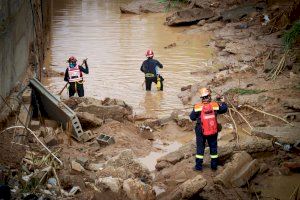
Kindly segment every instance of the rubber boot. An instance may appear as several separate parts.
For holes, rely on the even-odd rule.
[[[213,170],[217,170],[218,162],[218,158],[212,158],[211,161],[211,169]]]
[[[202,171],[202,169],[203,159],[196,158],[195,162],[196,162],[195,168],[193,168],[197,171]]]

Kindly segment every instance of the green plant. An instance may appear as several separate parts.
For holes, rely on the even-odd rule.
[[[294,22],[293,26],[287,31],[285,32],[283,36],[283,40],[284,46],[286,51],[292,48],[294,43],[295,43],[296,39],[300,36],[300,20],[299,20],[295,22]]]
[[[231,94],[247,95],[255,94],[257,94],[268,91],[266,90],[260,90],[250,89],[236,88],[232,88],[230,89],[224,93]]]
[[[289,55],[294,44],[297,39],[300,35],[300,20],[299,20],[295,22],[294,22],[293,26],[287,31],[284,33],[283,38],[284,49],[284,53],[277,66],[272,69],[269,74],[267,78],[267,80],[272,79],[270,80],[275,80],[279,74],[283,71],[286,65],[286,60]]]

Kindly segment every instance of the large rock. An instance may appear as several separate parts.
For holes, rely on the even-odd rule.
[[[225,165],[225,169],[218,175],[213,179],[215,183],[224,185],[226,187],[240,187],[246,184],[251,177],[257,173],[260,168],[260,167],[257,160],[253,160],[251,156],[247,153],[247,152],[243,151],[242,152],[234,154],[233,157],[232,161],[228,163]]]
[[[134,155],[131,149],[129,149],[122,151],[120,154],[108,160],[105,165],[105,168],[110,167],[114,168],[115,169],[121,168],[125,168],[128,172],[129,173],[133,175],[134,177],[143,179],[146,182],[152,182],[152,179],[150,175],[150,171],[143,165],[138,160],[134,159]]]
[[[166,24],[170,26],[173,26],[185,24],[197,24],[200,20],[204,19],[208,19],[214,16],[214,12],[210,9],[206,8],[205,9],[201,8],[190,8],[184,10],[178,11],[174,13],[170,16],[166,18]]]
[[[163,12],[164,10],[164,4],[157,2],[159,1],[153,0],[146,0],[148,1],[140,0],[136,0],[126,5],[121,6],[120,9],[121,13],[129,14],[133,14],[150,13],[154,13]]]
[[[119,193],[120,190],[122,185],[122,180],[118,178],[114,178],[110,176],[111,177],[106,177],[97,179],[95,182],[96,186],[101,188],[104,187],[102,188],[107,188],[111,190],[111,191],[115,193]]]
[[[170,153],[158,159],[157,162],[156,166],[155,166],[157,170],[161,170],[172,165],[176,164],[176,163],[181,161],[182,159],[190,157],[195,154],[195,142],[193,141],[181,147],[176,151]]]
[[[273,139],[273,138],[277,140],[281,143],[295,144],[299,139],[300,141],[300,136],[299,131],[300,127],[300,123],[294,123],[294,126],[288,126],[290,125],[279,127],[256,127],[253,129],[252,129],[251,133],[257,136],[268,139]]]
[[[123,183],[123,189],[125,192],[128,198],[132,200],[152,200],[156,199],[155,192],[151,186],[142,182],[139,180],[130,178],[130,179],[125,180]]]
[[[205,178],[204,179],[202,175],[197,175],[196,177],[188,180],[183,183],[177,188],[173,194],[172,194],[170,199],[174,200],[185,199],[189,199],[195,195],[202,191],[202,190],[207,184],[207,182]]]
[[[103,101],[92,98],[81,98],[73,97],[63,102],[65,103],[72,109],[77,113],[85,112],[94,115],[93,117],[97,117],[99,119],[114,119],[114,120],[122,122],[123,121],[130,115],[132,114],[132,107],[127,104],[123,101],[118,99],[113,99],[107,98],[103,100]],[[88,120],[91,120],[91,115],[90,115]],[[99,124],[101,122],[98,120]]]
[[[80,122],[83,129],[89,129],[89,128],[101,126],[103,124],[103,120],[95,116],[97,115],[86,112],[76,112],[78,118]]]

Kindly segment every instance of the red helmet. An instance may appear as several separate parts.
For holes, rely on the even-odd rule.
[[[68,60],[68,62],[77,62],[77,59],[73,56],[71,56]]]
[[[147,56],[145,57],[152,58],[154,56],[154,52],[153,51],[149,49],[150,50],[147,50],[145,54]]]

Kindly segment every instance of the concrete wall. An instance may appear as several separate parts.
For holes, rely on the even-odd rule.
[[[41,66],[37,63],[42,63],[43,61],[44,50],[45,46],[46,30],[50,18],[49,14],[50,4],[48,0],[1,0],[0,3],[0,94],[5,97],[9,95],[13,88],[19,85],[18,84],[22,82],[32,67],[31,65]]]

